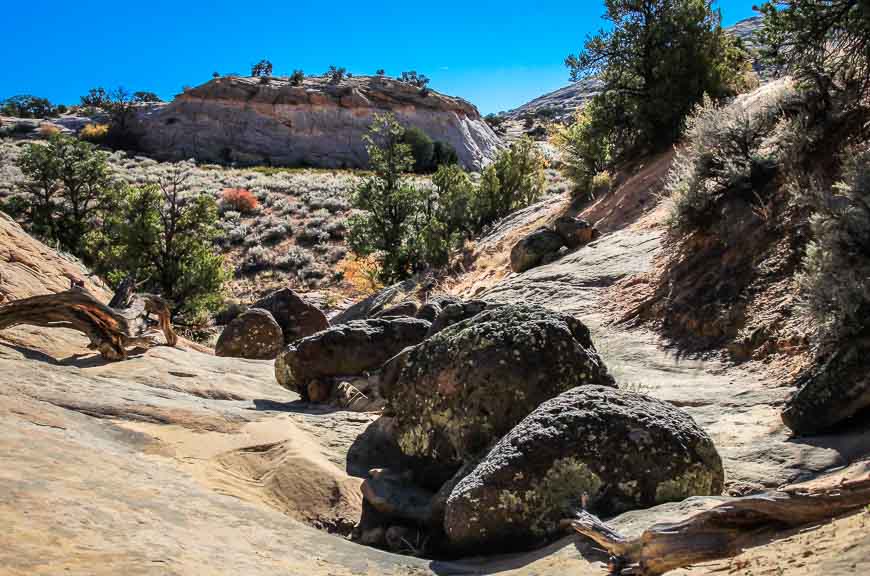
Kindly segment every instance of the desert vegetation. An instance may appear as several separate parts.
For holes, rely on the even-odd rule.
[[[565,63],[574,81],[595,77],[602,82],[602,90],[579,112],[574,124],[556,131],[554,141],[565,157],[566,176],[571,178],[579,195],[588,194],[594,174],[632,158],[659,151],[669,146],[678,138],[684,119],[705,95],[715,100],[737,94],[754,85],[748,56],[738,40],[722,31],[720,17],[709,0],[689,0],[640,3],[613,0],[606,2],[605,19],[611,27],[587,39],[581,53],[567,56]]]
[[[419,134],[409,139],[408,132],[390,115],[377,117],[367,137],[368,150],[373,174],[356,189],[352,197],[352,206],[361,212],[351,219],[348,235],[349,248],[360,258],[375,256],[382,282],[391,282],[409,277],[413,273],[447,265],[451,251],[459,248],[465,240],[512,211],[538,201],[544,190],[546,162],[530,140],[523,139],[499,154],[495,162],[485,169],[478,185],[454,163],[441,165],[433,176],[431,185],[414,185],[405,175],[419,165],[419,149],[408,142],[420,143]]]

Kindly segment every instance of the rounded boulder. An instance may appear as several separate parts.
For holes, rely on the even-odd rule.
[[[638,394],[602,386],[583,386],[571,390],[541,405],[498,442],[480,464],[453,489],[447,501],[444,523],[445,531],[455,549],[497,549],[505,547],[530,547],[558,534],[560,520],[569,517],[585,503],[588,510],[598,514],[611,514],[695,496],[720,494],[723,488],[724,474],[721,460],[712,441],[687,413],[668,403]]]
[[[253,304],[252,308],[266,310],[275,318],[282,330],[284,344],[288,344],[296,340],[312,335],[329,327],[329,323],[322,311],[302,298],[289,288],[284,288],[271,294]]]
[[[511,270],[518,273],[528,270],[542,264],[560,250],[565,245],[562,237],[557,233],[547,228],[539,228],[515,244],[511,250],[510,259]]]
[[[407,347],[417,344],[423,340],[430,327],[430,323],[423,320],[408,318],[372,319],[351,322],[333,327],[297,341],[283,351],[275,361],[276,379],[281,386],[296,392],[307,400],[309,384],[313,381],[325,378],[357,375],[380,368],[384,363]]]
[[[445,328],[408,352],[402,363],[401,372],[384,392],[389,412],[396,415],[396,438],[403,452],[434,473],[426,473],[433,485],[448,477],[467,459],[487,449],[541,403],[579,385],[590,384],[613,385],[613,381],[592,343],[588,329],[576,318],[538,306],[505,305],[484,310],[472,318]]]
[[[276,358],[283,348],[283,333],[280,326],[269,312],[259,309],[251,309],[240,314],[228,324],[220,336],[215,348],[215,356],[251,359],[265,359],[270,360]]]

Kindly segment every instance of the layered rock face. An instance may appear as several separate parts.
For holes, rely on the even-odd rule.
[[[170,103],[141,108],[136,123],[142,149],[160,158],[173,159],[195,158],[200,161],[337,168],[367,167],[368,158],[363,138],[377,113],[392,112],[403,125],[418,127],[434,140],[450,144],[456,151],[462,166],[477,171],[490,160],[500,145],[499,139],[481,118],[477,109],[466,101],[384,77],[354,77],[333,85],[324,78],[307,78],[301,86],[292,86],[287,78],[270,78],[264,81],[257,78],[224,77],[186,91]]]

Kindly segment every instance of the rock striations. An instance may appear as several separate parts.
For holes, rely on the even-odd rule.
[[[161,158],[172,159],[194,158],[200,161],[336,168],[366,167],[368,159],[363,137],[377,113],[392,112],[403,125],[418,127],[434,140],[450,144],[456,151],[460,161],[467,169],[478,170],[489,162],[500,145],[499,139],[481,118],[477,109],[467,101],[384,77],[354,77],[335,84],[322,77],[306,78],[302,86],[293,86],[287,78],[258,78],[222,77],[186,91],[167,104],[152,105],[141,109],[136,122],[143,150]]]

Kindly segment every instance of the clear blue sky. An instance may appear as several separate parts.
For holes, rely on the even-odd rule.
[[[567,54],[578,50],[586,34],[599,29],[603,4],[597,1],[515,0],[342,1],[294,0],[267,2],[211,0],[151,0],[142,2],[33,0],[4,3],[0,51],[3,73],[0,77],[0,99],[25,92],[72,105],[92,86],[154,91],[166,100],[180,92],[183,85],[197,85],[210,79],[213,71],[249,73],[250,65],[263,57],[273,61],[276,76],[300,68],[309,74],[322,74],[331,63],[357,74],[370,74],[382,67],[391,76],[412,68],[431,77],[433,89],[470,100],[486,113],[510,109],[568,83],[568,74],[561,62]],[[719,0],[726,26],[753,15],[750,0]]]

